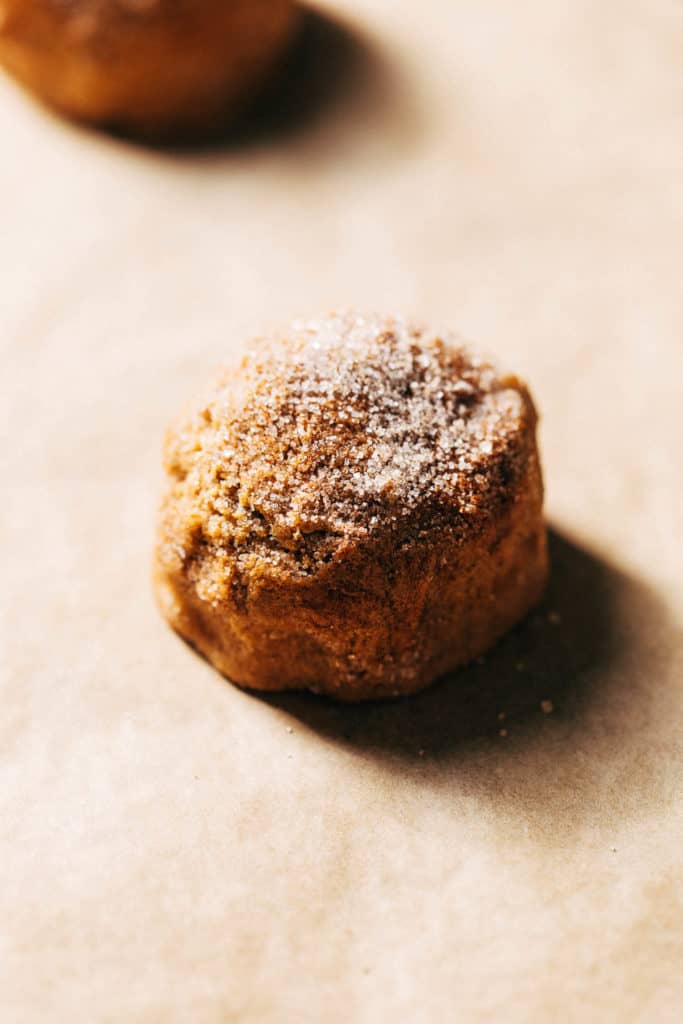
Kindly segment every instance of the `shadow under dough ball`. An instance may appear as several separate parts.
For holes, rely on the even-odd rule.
[[[210,131],[241,110],[289,41],[297,17],[293,0],[0,0],[0,62],[43,101],[79,121],[97,124],[135,136],[163,138],[177,134]]]
[[[348,701],[410,694],[482,653],[523,616],[541,595],[547,576],[546,534],[542,514],[543,489],[535,436],[536,412],[526,387],[514,376],[504,374],[452,338],[391,317],[343,315],[294,324],[285,333],[252,343],[240,364],[224,369],[209,390],[168,433],[164,454],[169,486],[161,508],[154,572],[157,600],[172,626],[233,681],[248,688],[269,691],[306,688]]]

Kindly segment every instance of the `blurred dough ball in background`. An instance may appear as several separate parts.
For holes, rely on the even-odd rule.
[[[292,0],[0,0],[0,62],[43,101],[77,120],[98,125],[133,136],[161,139],[208,134],[241,111],[270,71],[292,35],[298,10]]]

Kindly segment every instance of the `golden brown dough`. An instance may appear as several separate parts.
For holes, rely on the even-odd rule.
[[[241,108],[248,95],[258,85],[286,44],[296,18],[293,0],[0,0],[0,61],[39,97],[73,118],[142,136],[163,138],[172,134],[207,130]]]
[[[517,377],[504,375],[449,336],[425,330],[395,318],[346,314],[293,325],[285,334],[254,343],[239,366],[225,369],[207,394],[168,434],[164,453],[169,486],[161,512],[155,563],[156,594],[168,621],[230,679],[246,687],[264,690],[309,688],[349,702],[412,693],[483,652],[526,613],[542,593],[547,573],[546,535],[542,515],[542,483],[535,437],[536,415],[529,393]]]

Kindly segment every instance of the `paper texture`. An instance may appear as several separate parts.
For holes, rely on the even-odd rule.
[[[324,8],[347,25],[349,34],[323,27],[297,96],[305,109],[271,116],[248,136],[213,152],[164,155],[77,130],[46,114],[3,77],[0,81],[0,310],[2,446],[0,1016],[7,1024],[54,1022],[340,1022],[678,1022],[683,991],[683,559],[681,546],[683,314],[683,6],[670,0],[411,2],[349,1]],[[262,700],[233,688],[171,633],[153,606],[149,570],[163,431],[183,403],[243,337],[289,318],[343,306],[403,312],[455,327],[528,378],[540,409],[554,573],[545,605],[482,663],[416,699],[389,706],[341,708],[302,697]]]

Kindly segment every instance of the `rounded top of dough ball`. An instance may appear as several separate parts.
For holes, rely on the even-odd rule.
[[[354,547],[391,533],[396,545],[435,530],[449,530],[457,541],[472,535],[514,495],[515,483],[526,471],[537,416],[525,386],[515,376],[505,375],[450,334],[423,328],[396,317],[344,313],[295,323],[283,333],[258,340],[249,347],[240,364],[223,370],[210,390],[167,435],[164,460],[173,484],[166,503],[167,533],[185,554],[201,540],[203,555],[234,553],[244,570],[268,576],[309,577]]]

